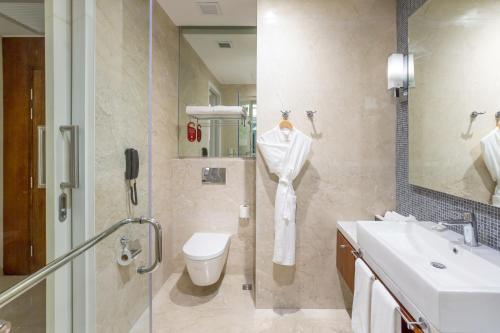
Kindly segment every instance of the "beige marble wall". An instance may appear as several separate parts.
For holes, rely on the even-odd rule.
[[[153,77],[152,106],[152,150],[153,154],[152,161],[152,214],[161,223],[163,230],[163,252],[164,262],[155,272],[153,276],[153,295],[168,278],[173,269],[171,263],[171,252],[169,248],[172,241],[173,225],[170,201],[170,195],[172,184],[171,160],[177,158],[178,146],[177,128],[178,120],[178,81],[179,59],[179,29],[171,20],[161,6],[155,0],[153,11],[153,36],[152,61]]]
[[[205,106],[209,104],[209,83],[220,92],[220,83],[210,71],[203,61],[182,35],[180,38],[180,75],[179,79],[180,83],[179,96],[179,155],[183,157],[200,157],[202,147],[209,148],[209,128],[205,126],[202,130],[202,138],[201,142],[189,142],[186,136],[187,131],[186,127],[187,123],[191,119],[185,114],[186,106]],[[204,120],[203,125],[208,124]]]
[[[495,113],[498,109],[500,80],[500,67],[497,56],[500,51],[500,2],[491,0],[442,0],[427,2],[409,18],[409,52],[414,54],[416,87],[411,89],[409,95],[409,168],[411,184],[489,204],[495,185],[485,165],[480,147],[480,140],[495,128]],[[472,111],[488,112],[471,121],[470,115]],[[476,13],[469,20],[465,19],[471,13]]]
[[[345,308],[335,263],[336,221],[340,219],[365,219],[395,206],[395,120],[394,103],[386,87],[386,69],[387,55],[396,50],[396,0],[347,1],[343,0],[282,1],[276,0],[258,0],[258,7],[258,132],[263,133],[279,123],[281,109],[292,109],[291,120],[297,128],[313,138],[312,150],[309,160],[294,183],[298,197],[297,208],[297,227],[296,266],[291,268],[273,265],[272,256],[274,239],[273,220],[273,208],[277,179],[268,172],[260,154],[257,158],[256,193],[256,304],[258,308]],[[313,123],[307,119],[304,111],[310,109],[317,110]]]
[[[148,199],[148,75],[149,53],[148,49],[149,1],[145,0],[130,1],[112,0],[96,0],[96,110],[95,128],[96,132],[95,171],[96,181],[95,204],[95,224],[96,234],[118,221],[128,216],[128,198],[124,176],[124,150],[132,146],[140,152],[140,173],[137,182],[139,205],[133,209],[132,216],[147,215]],[[147,228],[143,226],[126,226],[96,247],[96,332],[127,332],[147,307],[148,287],[148,276],[136,274],[137,266],[147,264]],[[119,245],[119,237],[126,235],[132,240],[138,239],[144,250],[137,260],[128,267],[120,267],[116,262]]]
[[[253,281],[253,275],[255,243],[255,160],[235,159],[181,159],[173,160],[171,165],[172,185],[172,191],[169,204],[172,208],[172,221],[175,225],[171,239],[170,250],[174,256],[173,263],[175,272],[181,272],[184,268],[184,260],[182,254],[182,246],[191,236],[195,232],[226,232],[232,234],[231,243],[226,270],[226,274],[243,274],[248,281]],[[201,185],[201,171],[202,167],[226,167],[226,185]],[[251,220],[239,220],[239,204],[248,204],[252,206]]]

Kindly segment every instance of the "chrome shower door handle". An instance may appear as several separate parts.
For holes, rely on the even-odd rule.
[[[60,126],[60,131],[63,136],[67,132],[69,132],[70,143],[69,150],[69,181],[60,183],[60,188],[63,190],[68,188],[71,189],[75,189],[79,187],[79,127],[76,125],[67,125],[63,126]]]
[[[154,227],[155,237],[155,258],[153,263],[148,267],[142,266],[137,269],[138,274],[144,274],[153,272],[162,261],[162,230],[161,225],[152,218],[141,218],[139,224],[149,224]]]

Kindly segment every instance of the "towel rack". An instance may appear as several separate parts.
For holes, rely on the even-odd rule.
[[[400,308],[401,307],[397,307],[396,310],[398,311],[402,318],[406,323],[409,330],[414,330],[416,326],[420,327],[424,332],[429,332],[430,327],[425,319],[421,317],[418,318],[418,321],[413,321],[409,318],[407,316]]]
[[[417,326],[425,333],[430,333],[430,326],[424,317],[418,317],[418,321],[414,321],[409,318],[401,309],[399,306],[396,309],[401,316],[401,317],[405,322],[409,330],[414,330],[416,325]],[[363,254],[361,248],[356,251],[357,250],[352,250],[351,253],[356,259],[361,258],[362,260]],[[371,280],[377,280],[378,278],[374,275]]]

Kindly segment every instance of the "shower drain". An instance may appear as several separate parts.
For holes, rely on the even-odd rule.
[[[440,269],[444,269],[447,267],[443,264],[438,262],[432,262],[430,264],[435,268]]]
[[[242,286],[242,290],[252,290],[252,284],[243,284]]]

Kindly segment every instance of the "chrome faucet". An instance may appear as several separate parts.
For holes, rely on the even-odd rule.
[[[463,212],[463,218],[458,220],[445,220],[440,223],[447,226],[454,226],[459,225],[463,226],[464,234],[464,243],[469,246],[474,247],[479,246],[478,237],[478,233],[477,220],[474,212]]]

